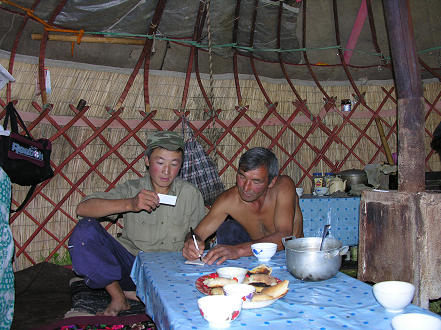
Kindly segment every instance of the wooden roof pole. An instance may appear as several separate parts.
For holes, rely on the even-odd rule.
[[[390,165],[394,165],[393,157],[392,156],[380,119],[373,109],[368,106],[364,98],[364,96],[360,91],[352,77],[344,56],[340,48],[339,47],[338,53],[344,70],[348,79],[356,94],[359,103],[374,114],[374,119],[376,123],[377,128],[387,160]],[[337,45],[341,47],[341,41],[340,37],[339,24],[337,4],[337,0],[333,0],[333,8],[335,28],[336,40]]]
[[[23,33],[25,27],[29,19],[29,18],[28,14],[23,18],[23,22],[19,28],[12,47],[10,55],[8,72],[12,74],[13,72],[14,62],[16,53],[18,48],[19,42]],[[7,101],[10,102],[11,100],[11,83],[7,83]],[[31,8],[29,9],[33,10],[37,7],[40,2],[40,0],[35,0]]]
[[[46,77],[45,68],[44,69],[45,61],[45,56],[48,36],[49,32],[45,30],[40,44],[39,58],[38,67],[38,80],[41,96],[43,106],[46,108],[47,104]],[[63,8],[67,1],[68,0],[61,0],[57,5],[54,10],[49,19],[48,18],[48,23],[52,25],[56,18]]]
[[[144,76],[143,74],[144,82],[144,107],[146,113],[150,112],[149,87],[149,72],[151,56],[154,39],[151,39],[146,40],[147,51],[145,55],[144,68]],[[160,0],[157,4],[152,20],[149,27],[148,34],[153,36],[155,35],[161,20],[162,15],[166,4],[167,0]]]
[[[239,107],[243,107],[244,106],[242,97],[240,89],[240,86],[238,74],[238,67],[237,60],[238,52],[236,47],[234,47],[233,50],[234,54],[233,55],[233,68],[234,78],[236,89],[237,98]],[[234,17],[233,38],[233,44],[236,44],[238,39],[238,29],[240,16],[240,12],[241,0],[236,0],[236,4]]]
[[[135,45],[145,45],[145,39],[137,38],[108,37],[90,36],[81,36],[81,43],[97,43],[112,44]],[[78,35],[52,34],[48,34],[48,40],[51,41],[74,42],[78,42]],[[31,33],[31,40],[42,40],[44,34],[38,33]]]
[[[417,192],[425,190],[425,174],[424,121],[423,94],[420,69],[416,52],[416,46],[408,0],[384,0],[383,5],[390,48],[398,103],[398,164],[399,168],[398,175],[398,191]]]

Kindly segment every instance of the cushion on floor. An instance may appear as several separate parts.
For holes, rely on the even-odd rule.
[[[92,289],[86,286],[84,280],[71,280],[70,285],[72,301],[72,308],[70,312],[88,313],[94,315],[105,310],[111,301],[111,298],[105,289]],[[145,312],[145,307],[142,302],[133,300],[128,300],[131,307],[129,310],[120,312],[117,316],[144,314]]]
[[[129,330],[127,329],[138,330],[142,329],[147,330],[156,330],[155,324],[153,322],[146,314],[139,314],[138,315],[116,316],[81,316],[66,318],[45,326],[33,328],[36,330],[74,330],[85,329],[89,330],[108,329]]]

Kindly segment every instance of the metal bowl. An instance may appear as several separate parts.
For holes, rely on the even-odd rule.
[[[362,184],[366,185],[368,184],[368,180],[366,172],[364,170],[356,169],[349,169],[351,170],[346,170],[338,173],[342,180],[346,180],[346,191],[350,191],[351,187],[351,185],[358,184]]]

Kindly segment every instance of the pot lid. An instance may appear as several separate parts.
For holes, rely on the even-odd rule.
[[[366,175],[366,172],[364,170],[360,169],[348,169],[350,170],[345,170],[338,173],[338,175]]]

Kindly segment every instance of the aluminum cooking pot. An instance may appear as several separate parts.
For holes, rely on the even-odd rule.
[[[342,246],[341,242],[333,238],[325,238],[322,252],[320,251],[321,237],[309,237],[296,239],[293,235],[288,237],[282,238],[282,242],[285,247],[287,270],[295,277],[301,280],[310,281],[319,281],[328,279],[334,276],[340,268],[342,255],[346,254],[349,248],[348,246]]]
[[[346,192],[350,191],[351,187],[351,185],[358,184],[362,184],[367,185],[368,183],[367,173],[363,170],[357,169],[349,169],[351,170],[346,170],[338,173],[342,180],[346,180]]]

